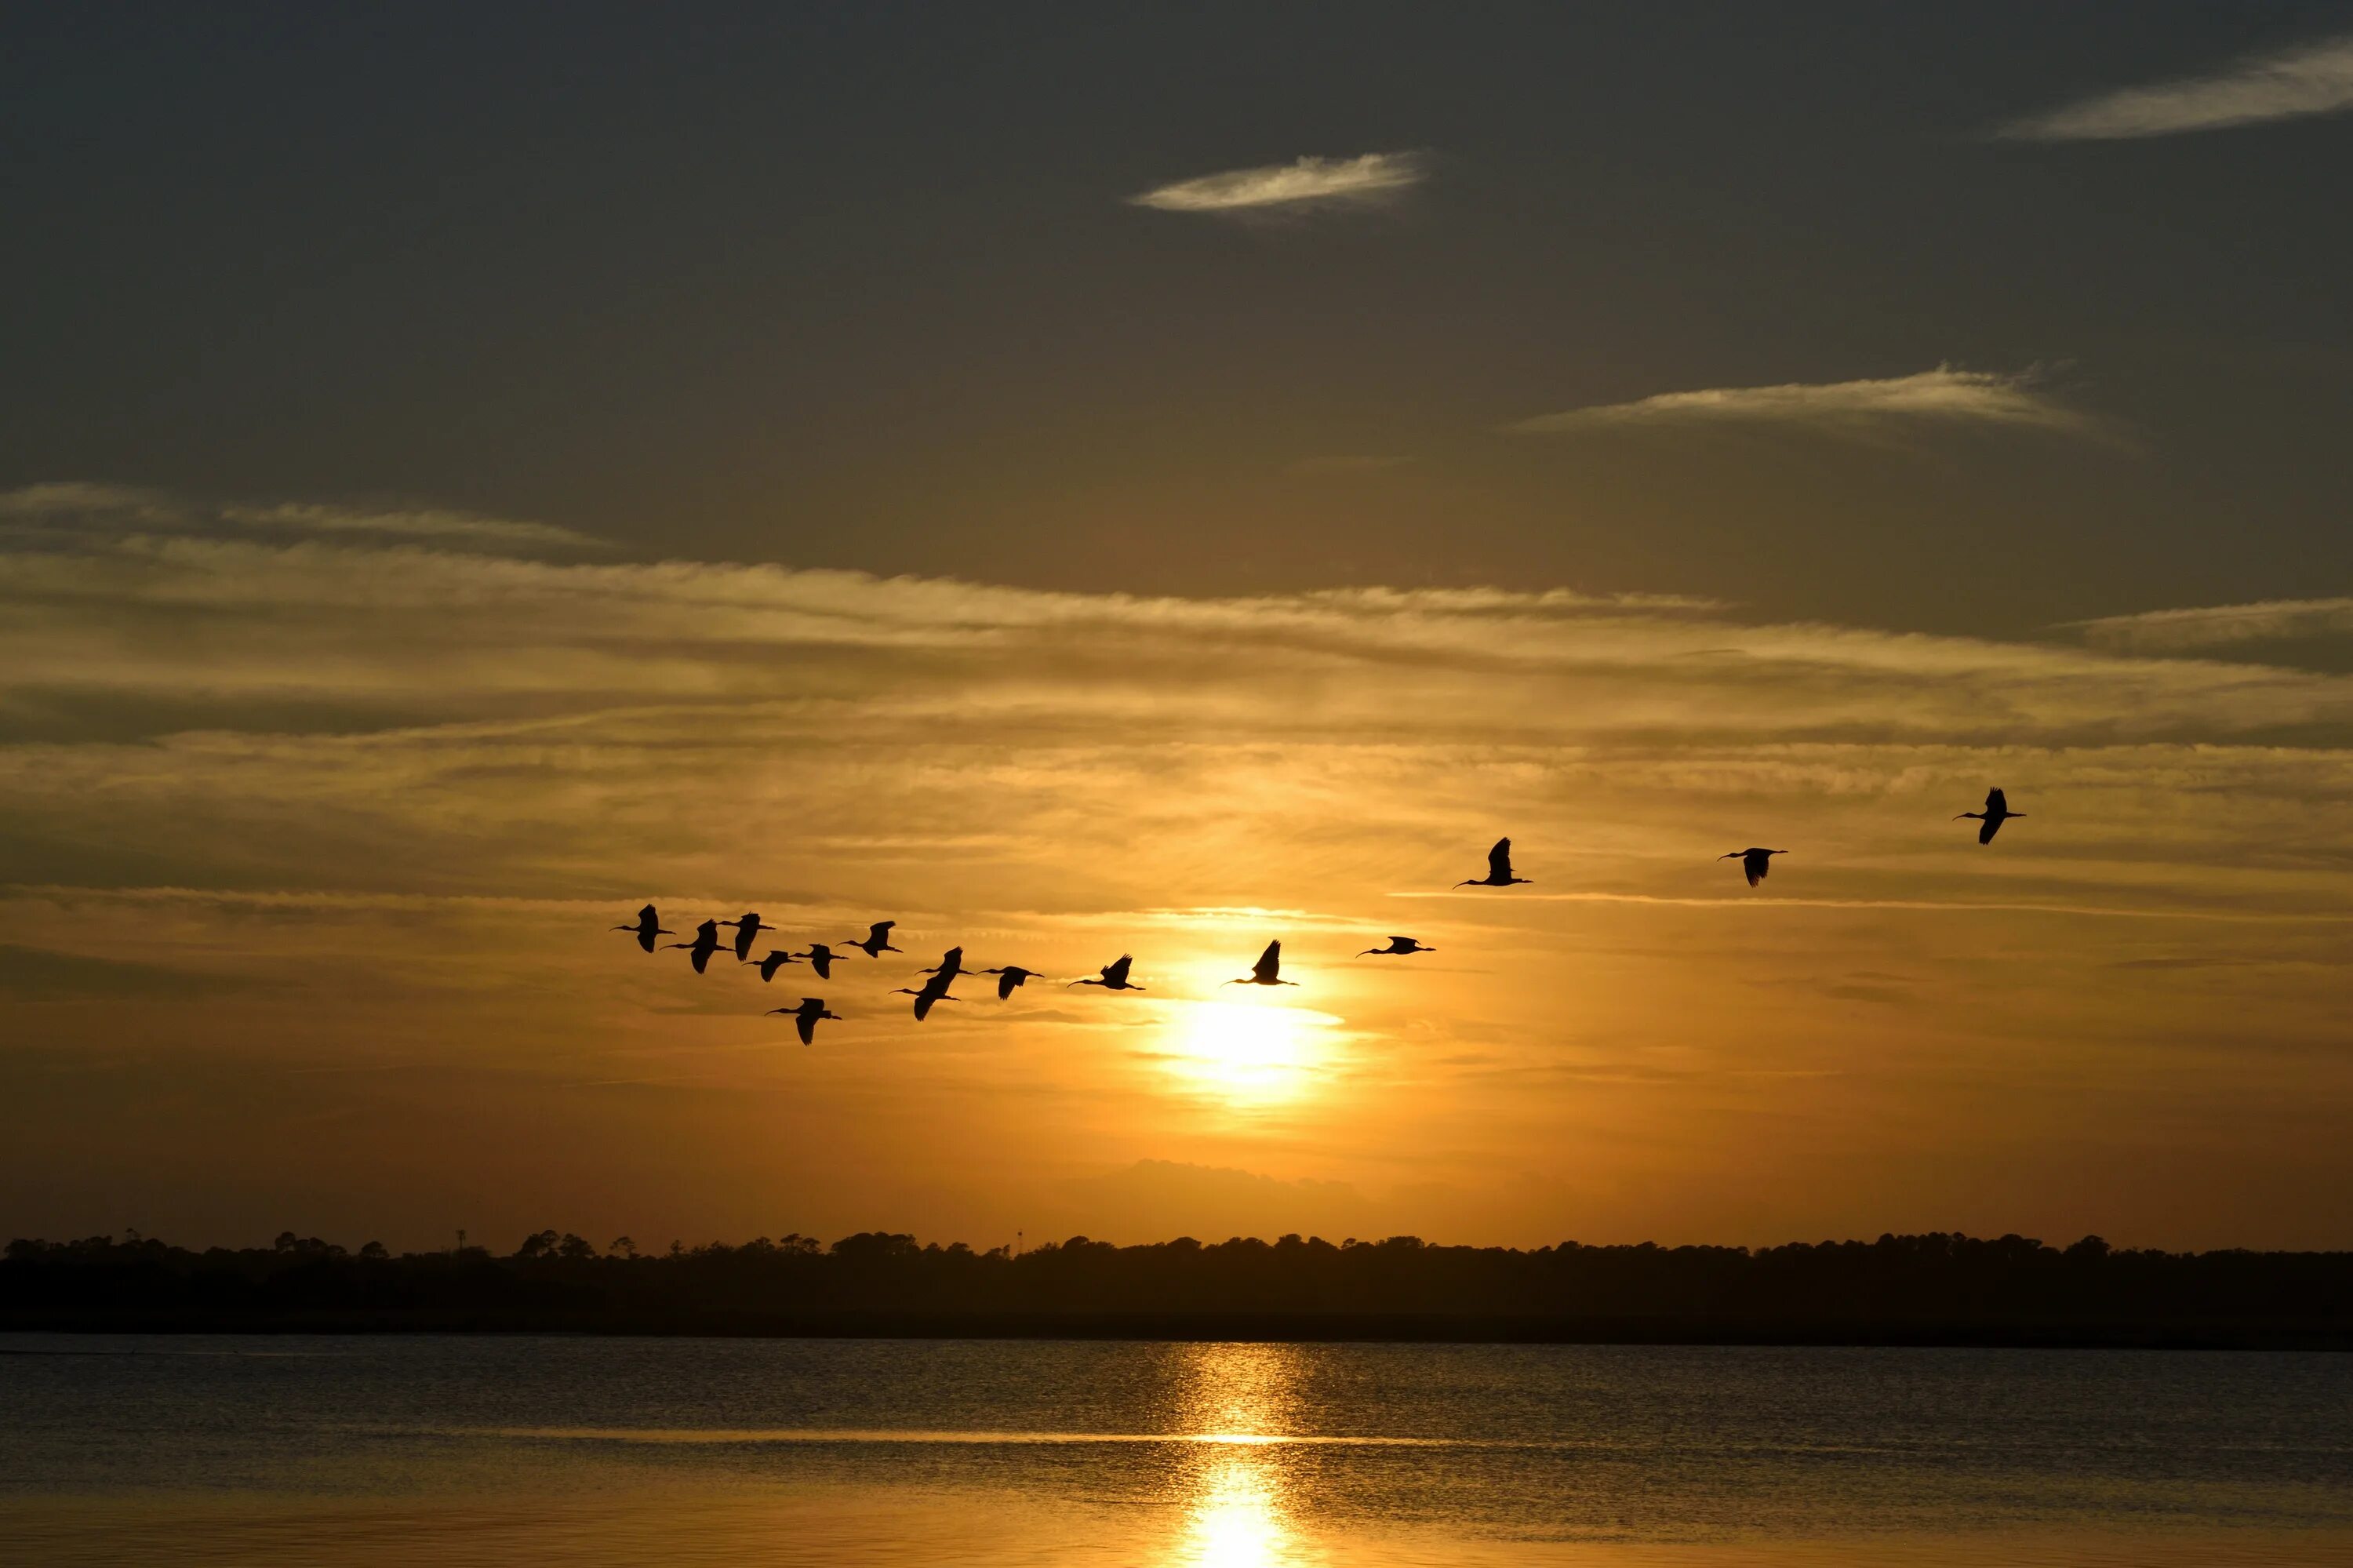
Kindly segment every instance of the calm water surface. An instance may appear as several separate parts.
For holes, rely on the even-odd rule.
[[[0,1557],[28,1563],[908,1563],[1216,1565],[1579,1563],[1600,1568],[1892,1563],[2353,1564],[2353,1356],[2037,1351],[472,1338],[16,1337],[0,1337]]]

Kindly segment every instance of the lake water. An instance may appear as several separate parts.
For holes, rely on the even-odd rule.
[[[2108,1351],[375,1337],[208,1338],[0,1335],[0,1557],[13,1563],[724,1564],[1350,1565],[1554,1563],[1629,1568],[1872,1563],[2353,1564],[2353,1356]]]

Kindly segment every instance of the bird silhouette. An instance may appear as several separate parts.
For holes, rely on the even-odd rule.
[[[1982,845],[1990,843],[2004,821],[2013,817],[2022,817],[2026,813],[2011,811],[2008,807],[2004,791],[1999,787],[1989,789],[1983,811],[1958,813],[1953,820],[1980,820],[1982,823],[1977,841]]]
[[[1740,859],[1749,886],[1755,887],[1768,874],[1770,856],[1787,853],[1786,851],[1752,847],[1742,851],[1730,852],[1719,859]]]
[[[1299,982],[1282,980],[1279,975],[1281,958],[1281,943],[1278,939],[1270,942],[1255,964],[1251,975],[1223,982],[1227,984],[1246,983],[1261,986],[1295,985]]]
[[[889,938],[896,921],[886,920],[872,923],[866,938],[861,940],[845,941],[842,946],[860,948],[871,958],[878,958],[884,951],[902,951],[891,944]]]
[[[771,949],[757,966],[761,979],[764,983],[771,981],[777,968],[797,961],[794,955],[780,949]]]
[[[736,933],[733,943],[734,954],[739,962],[748,961],[750,949],[758,933],[764,930],[774,931],[776,927],[763,925],[759,913],[748,912],[737,920],[718,922],[719,924],[736,927]]]
[[[948,981],[965,971],[962,961],[964,949],[959,946],[946,950],[938,965],[928,968],[918,972],[944,976]]]
[[[677,934],[659,926],[655,905],[649,904],[641,908],[636,921],[631,924],[617,926],[611,929],[633,933],[642,950],[651,954],[656,948],[655,938],[659,935]]]
[[[1101,969],[1099,978],[1086,978],[1069,982],[1066,987],[1080,985],[1094,985],[1114,991],[1144,991],[1147,989],[1131,983],[1128,978],[1133,960],[1131,955],[1122,955],[1117,960]]]
[[[829,979],[830,964],[842,956],[833,953],[828,944],[812,943],[807,952],[797,956],[809,962],[820,979]]]
[[[1511,841],[1508,837],[1497,841],[1488,853],[1489,870],[1486,877],[1458,883],[1455,886],[1506,886],[1533,881],[1514,875],[1510,859]]]
[[[1038,978],[1038,973],[1018,965],[978,970],[983,974],[997,976],[997,994],[1000,1001],[1006,1000],[1029,979]]]
[[[908,994],[915,998],[913,1007],[913,1015],[919,1022],[924,1020],[934,1003],[943,1001],[959,1001],[947,992],[955,976],[945,972],[935,972],[920,989],[898,988],[892,994]]]
[[[819,1020],[839,1020],[840,1016],[827,1010],[823,999],[803,997],[797,1008],[782,1008],[770,1011],[770,1015],[781,1014],[793,1017],[796,1021],[798,1035],[805,1047],[812,1044],[815,1026]]]
[[[1357,956],[1404,956],[1437,950],[1420,944],[1414,938],[1403,936],[1392,936],[1386,947],[1365,950]]]
[[[670,948],[688,949],[693,969],[699,974],[705,973],[709,959],[721,945],[717,931],[719,921],[708,918],[698,927],[694,939],[689,943],[666,945]]]

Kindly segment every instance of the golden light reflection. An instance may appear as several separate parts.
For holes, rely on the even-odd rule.
[[[1171,1568],[1307,1568],[1326,1559],[1297,1525],[1287,1467],[1293,1458],[1276,1439],[1291,1435],[1297,1404],[1294,1388],[1304,1353],[1296,1346],[1271,1344],[1218,1344],[1184,1347],[1186,1384],[1181,1417],[1187,1430],[1208,1440],[1193,1451],[1199,1456],[1184,1478],[1185,1511],[1181,1533],[1163,1560]]]
[[[1170,1019],[1162,1062],[1187,1086],[1208,1092],[1239,1107],[1272,1104],[1295,1098],[1314,1086],[1334,1052],[1332,1028],[1343,1021],[1330,1014],[1271,1001],[1252,999],[1200,1002],[1185,1007]]]

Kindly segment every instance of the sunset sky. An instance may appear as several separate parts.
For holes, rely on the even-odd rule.
[[[2172,1246],[2353,1246],[2353,5],[1199,7],[1150,20],[1113,6],[7,8],[0,26],[0,1233],[255,1244],[284,1229],[415,1248],[557,1228],[640,1244],[882,1228],[973,1243],[1297,1232],[1493,1243],[1779,1241],[1944,1228]],[[797,948],[895,917],[902,954],[776,976],[640,952],[610,927],[652,899],[671,928],[756,909]],[[920,1026],[891,991],[951,946],[1067,980],[1133,951],[1140,996],[1035,982],[1002,1004],[976,977]],[[1505,833],[1531,886],[1455,890]],[[844,1014],[805,1050],[772,1009],[807,994]],[[1998,784],[2024,816],[1982,849],[1964,812]],[[1296,991],[1225,988],[1277,937]],[[1786,848],[1754,892],[1722,853]],[[1356,959],[1398,932],[1437,952]]]

